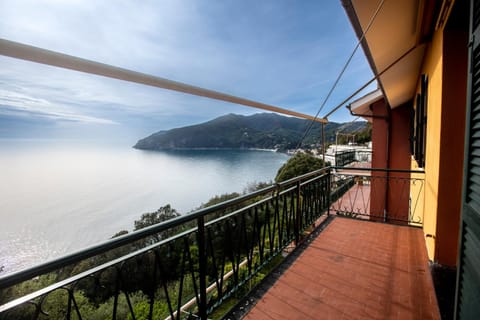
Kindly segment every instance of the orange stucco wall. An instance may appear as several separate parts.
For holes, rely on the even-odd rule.
[[[372,118],[372,168],[388,168],[388,139],[389,123],[387,119],[388,115],[388,107],[384,99],[381,100],[376,102],[372,106],[372,113],[377,116],[385,117],[385,119],[377,118]],[[387,190],[386,179],[379,178],[377,179],[373,178],[371,182],[371,198],[370,211],[371,219],[383,221],[384,211],[386,207],[387,195]],[[376,172],[371,174],[380,177],[385,177],[387,173],[381,172]]]
[[[467,56],[468,36],[467,29],[469,23],[464,23],[464,28],[459,30],[454,26],[447,25],[444,32],[443,63],[443,78],[441,132],[439,194],[437,217],[437,246],[436,259],[439,263],[452,266],[457,265],[458,235],[460,219],[463,170],[466,99],[467,74],[468,70]]]
[[[373,118],[372,121],[372,167],[377,168],[387,168],[388,164],[387,162],[388,158],[388,132],[389,124],[387,119]],[[376,102],[372,105],[372,113],[377,116],[388,117],[388,107],[384,99]]]
[[[406,170],[410,169],[410,129],[411,103],[407,103],[390,111],[390,115],[391,123],[389,135],[390,141],[388,165],[389,169],[399,169]],[[388,206],[389,218],[394,221],[408,221],[410,189],[409,181],[400,178],[408,178],[411,176],[407,173],[391,172],[389,177],[388,200]]]
[[[384,99],[375,103],[372,107],[373,114],[377,116],[384,116],[388,119],[376,118],[373,119],[372,130],[372,168],[410,169],[409,143],[410,117],[410,105],[406,104],[389,111]],[[371,188],[371,207],[370,214],[373,216],[383,216],[385,208],[387,213],[387,220],[398,223],[403,220],[408,220],[409,192],[410,187],[408,183],[395,178],[410,176],[404,173],[394,173],[374,172],[373,175],[380,178],[373,178]]]

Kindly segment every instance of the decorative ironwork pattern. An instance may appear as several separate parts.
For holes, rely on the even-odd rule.
[[[345,167],[346,168],[337,168],[336,172],[332,173],[332,192],[330,212],[345,216],[394,223],[407,224],[415,226],[423,226],[423,209],[421,205],[424,193],[424,183],[423,172],[418,172],[403,170],[395,170]],[[336,195],[338,189],[341,196]]]

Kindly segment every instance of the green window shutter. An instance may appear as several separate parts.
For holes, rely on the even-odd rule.
[[[466,130],[465,161],[465,169],[464,174],[462,215],[460,235],[460,243],[455,310],[455,319],[480,319],[480,44],[480,0],[471,0],[471,37],[470,68],[468,88]]]

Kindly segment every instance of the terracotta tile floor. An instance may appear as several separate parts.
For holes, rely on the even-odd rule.
[[[243,319],[440,319],[434,288],[428,267],[425,244],[421,229],[336,217],[284,273]]]

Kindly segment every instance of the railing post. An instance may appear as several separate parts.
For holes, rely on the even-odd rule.
[[[330,167],[327,172],[327,187],[326,189],[327,195],[326,194],[327,199],[327,216],[331,215],[330,214],[331,198],[331,182],[332,170]]]
[[[207,264],[205,245],[205,231],[204,216],[197,217],[197,225],[198,229],[197,236],[197,240],[199,259],[199,277],[200,303],[198,307],[199,311],[199,315],[200,319],[207,320],[207,307],[206,284],[206,262]]]
[[[297,191],[297,198],[296,209],[296,213],[295,218],[296,216],[295,227],[295,244],[298,245],[300,241],[300,237],[301,217],[301,207],[300,198],[301,194],[300,185],[300,181],[298,181],[296,185]]]

